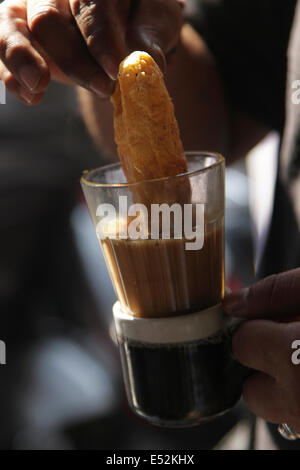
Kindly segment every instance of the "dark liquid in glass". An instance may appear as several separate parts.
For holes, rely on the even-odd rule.
[[[169,345],[142,343],[125,337],[119,339],[124,378],[129,402],[135,412],[155,424],[170,426],[190,426],[231,408],[240,398],[245,369],[232,358],[230,341],[223,330],[214,336],[197,342]],[[196,251],[185,250],[186,239],[152,240],[137,240],[105,238],[101,245],[120,304],[129,309],[133,316],[146,319],[187,315],[192,312],[197,312],[219,304],[224,294],[224,224],[222,220],[205,223],[205,237],[203,249]]]
[[[146,417],[154,424],[170,426],[190,426],[230,409],[239,399],[242,391],[242,382],[249,372],[237,362],[231,354],[229,337],[223,334],[197,342],[175,345],[159,345],[145,344],[123,338],[119,341],[128,399],[135,412]]]

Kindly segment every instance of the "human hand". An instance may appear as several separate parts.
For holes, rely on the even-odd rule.
[[[247,379],[244,384],[243,395],[245,402],[250,410],[267,421],[275,423],[288,423],[295,432],[300,432],[300,323],[298,318],[300,314],[300,268],[295,270],[271,276],[243,290],[227,295],[223,302],[223,309],[231,316],[246,319],[238,328],[233,338],[232,349],[234,356],[244,365],[258,371]]]
[[[26,104],[35,104],[40,101],[51,79],[70,84],[76,84],[96,93],[99,97],[106,98],[110,96],[114,88],[114,82],[117,77],[119,63],[130,52],[137,49],[144,50],[150,53],[163,70],[165,66],[165,56],[177,43],[182,23],[181,8],[186,0],[5,0],[0,6],[0,78],[5,84],[8,90]]]

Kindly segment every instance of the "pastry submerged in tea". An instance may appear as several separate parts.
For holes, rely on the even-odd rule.
[[[127,396],[133,410],[154,424],[173,427],[194,425],[233,406],[240,397],[245,371],[231,355],[231,342],[220,303],[224,293],[224,162],[220,155],[203,153],[186,158],[181,140],[172,102],[167,91],[161,71],[149,54],[136,51],[121,63],[116,87],[113,97],[115,138],[123,173],[118,166],[106,167],[108,181],[93,188],[92,207],[102,201],[112,203],[113,214],[95,220],[97,233],[118,299],[113,310]],[[120,199],[124,194],[130,210],[121,209]],[[153,215],[158,206],[160,210],[153,230]],[[125,174],[127,183],[120,183]],[[188,213],[190,224],[186,225]]]
[[[219,303],[223,294],[224,286],[224,271],[223,220],[204,220],[204,243],[202,248],[197,250],[186,250],[186,237],[176,238],[172,232],[172,219],[169,238],[151,239],[150,232],[148,238],[134,240],[129,237],[112,236],[108,233],[104,236],[98,229],[98,234],[109,271],[117,296],[121,303],[133,316],[147,318],[173,316],[201,310]],[[131,185],[132,201],[143,205],[150,211],[151,204],[180,204],[183,210],[185,204],[191,204],[191,188],[188,178],[179,177],[189,171],[174,112],[174,107],[167,91],[161,71],[148,53],[135,51],[121,63],[116,88],[113,96],[115,137],[124,174]],[[154,179],[159,180],[157,185],[159,189],[154,192],[151,183]],[[119,226],[129,223],[129,220],[117,220]]]

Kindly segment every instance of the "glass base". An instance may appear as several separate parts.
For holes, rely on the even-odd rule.
[[[152,425],[163,428],[183,429],[187,428],[196,427],[204,423],[225,415],[228,412],[237,404],[240,398],[240,396],[230,407],[224,410],[212,415],[206,417],[195,415],[197,416],[190,416],[183,420],[168,420],[164,421],[159,418],[154,417],[146,415],[146,414],[130,405],[130,407],[134,414],[144,419]]]
[[[211,419],[227,411],[237,403],[241,396],[243,380],[250,373],[231,356],[230,343],[227,337],[222,335],[213,341],[205,341],[173,345],[154,345],[141,344],[131,340],[119,338],[119,345],[128,400],[133,411],[154,425],[166,427],[188,427],[195,426],[206,420]]]

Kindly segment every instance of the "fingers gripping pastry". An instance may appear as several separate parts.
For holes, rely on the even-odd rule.
[[[138,182],[178,175],[187,172],[187,164],[182,143],[180,139],[178,125],[174,113],[174,107],[165,85],[163,76],[159,68],[150,55],[144,52],[136,51],[126,58],[120,65],[118,80],[112,100],[115,110],[114,119],[115,137],[122,166],[128,182]],[[152,194],[147,183],[137,187],[135,197],[141,202],[147,203],[164,202],[187,202],[189,195],[189,189],[180,179],[174,182],[162,181],[162,192],[158,194]]]

